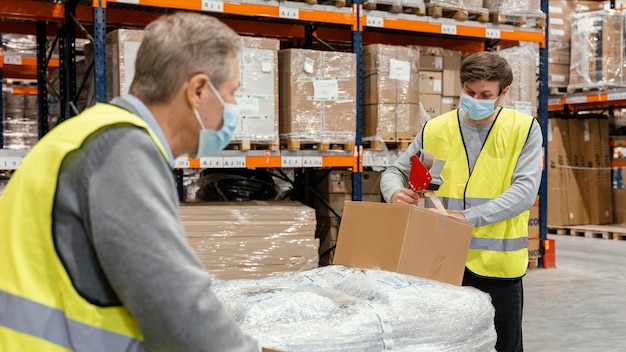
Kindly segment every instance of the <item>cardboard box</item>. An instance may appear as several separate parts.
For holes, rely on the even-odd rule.
[[[352,193],[339,194],[341,193],[334,193],[332,194],[320,194],[325,202],[327,202],[330,207],[341,216],[342,216],[344,210],[345,202],[352,201]],[[319,219],[319,217],[337,217],[321,200],[316,197],[315,202],[316,215]]]
[[[384,140],[396,140],[398,131],[414,135],[419,132],[421,125],[419,117],[419,83],[418,64],[419,52],[415,49],[410,47],[376,44],[364,46],[363,55],[363,137],[370,137],[374,136]]]
[[[278,82],[278,51],[280,47],[280,41],[276,39],[247,37],[242,37],[243,47],[240,57],[240,70],[241,86],[235,93],[241,114],[238,125],[233,136],[233,141],[271,142],[278,147],[279,141],[279,114],[278,105],[279,101]]]
[[[419,71],[442,71],[444,66],[444,61],[443,56],[439,55],[429,55],[426,52],[422,51],[419,58]]]
[[[460,71],[462,58],[460,51],[456,51],[448,50],[447,55],[443,57],[442,95],[447,96],[458,96],[461,91]]]
[[[540,246],[540,239],[538,238],[529,238],[528,243],[528,255],[529,259],[541,257]]]
[[[355,141],[356,112],[356,56],[352,53],[298,49],[279,50],[280,130],[280,138],[295,138],[311,142],[332,143],[349,143]]]
[[[430,71],[420,71],[419,76],[420,80],[419,83],[419,87],[420,95],[425,94],[437,94],[441,95],[442,91],[442,72]]]
[[[107,101],[121,95],[128,94],[134,75],[136,55],[144,36],[144,30],[117,29],[107,34],[106,52],[107,64]]]
[[[438,214],[430,210],[411,205],[359,202],[346,202],[337,240],[337,247],[333,263],[360,268],[375,268],[407,274],[457,285],[461,285],[473,228],[471,224],[460,220]]]
[[[316,170],[316,189],[319,193],[328,194],[335,193],[348,194],[352,194],[352,172],[349,170],[334,169],[330,170],[326,169]]]
[[[549,119],[548,136],[548,209],[547,224],[552,226],[569,225],[574,225],[574,214],[569,212],[569,197],[575,200],[577,193],[569,194],[568,188],[574,177],[572,169],[566,167],[570,165],[568,154],[569,143],[567,119]]]
[[[561,87],[566,88],[569,82],[569,64],[556,64],[550,63],[548,66],[548,85],[551,87]]]
[[[363,171],[362,176],[362,195],[380,195],[381,193],[380,184],[380,180],[382,176],[382,172],[374,171]]]
[[[439,116],[442,112],[441,108],[442,106],[442,98],[440,95],[428,94],[421,94],[420,99],[423,106],[425,110],[429,115],[432,118]]]
[[[538,196],[533,206],[529,210],[528,232],[528,236],[529,240],[540,237],[539,218],[539,198]]]
[[[612,189],[613,195],[612,194],[614,208],[614,223],[621,224],[626,224],[626,189]]]
[[[608,119],[603,119],[591,118],[582,120],[583,127],[583,137],[578,143],[583,150],[584,163],[588,169],[584,170],[586,183],[587,207],[591,224],[608,224],[613,223],[613,205],[611,201],[612,190],[612,177],[610,168],[610,156],[608,148],[609,141],[608,130]]]
[[[337,242],[340,220],[340,219],[336,217],[318,216],[315,237],[319,239],[319,265],[321,266],[333,264],[333,260],[335,252],[336,241]]]
[[[456,97],[448,97],[445,96],[441,97],[441,109],[440,111],[442,114],[459,108],[459,100],[458,96]]]
[[[568,153],[570,165],[574,167],[573,172],[577,186],[575,190],[572,187],[568,188],[568,192],[577,192],[576,199],[580,199],[580,202],[569,200],[570,212],[574,213],[575,220],[576,224],[590,224],[589,209],[589,192],[587,188],[589,171],[582,169],[587,167],[585,156],[585,150],[583,141],[585,140],[584,123],[583,119],[569,118],[567,120],[568,125],[569,149]]]

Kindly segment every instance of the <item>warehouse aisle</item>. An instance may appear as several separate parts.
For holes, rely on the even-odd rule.
[[[531,269],[524,280],[525,294],[524,327],[524,344],[526,352],[593,352],[626,351],[623,329],[626,324],[626,241],[620,241],[591,238],[555,235],[548,238],[556,240],[556,269]]]

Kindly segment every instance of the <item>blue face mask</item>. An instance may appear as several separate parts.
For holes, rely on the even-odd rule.
[[[488,117],[495,112],[495,104],[498,99],[476,99],[470,96],[463,92],[461,92],[461,99],[460,105],[466,116],[475,121],[482,120]]]
[[[224,102],[220,95],[210,81],[209,84],[210,87],[218,99],[224,107],[223,118],[223,125],[221,129],[217,131],[206,129],[199,114],[198,110],[194,106],[193,111],[197,119],[201,126],[198,149],[197,153],[194,157],[198,158],[213,155],[226,147],[230,141],[237,126],[240,114],[238,107],[236,105]]]

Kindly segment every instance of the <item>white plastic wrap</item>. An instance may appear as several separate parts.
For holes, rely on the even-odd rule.
[[[494,325],[494,310],[488,295],[473,288],[455,286],[416,277],[379,270],[362,270],[335,265],[287,275],[256,280],[216,281],[213,288],[219,298],[232,313],[244,331],[259,340],[263,346],[286,351],[340,351],[344,352],[389,351],[481,351],[494,351],[496,336]]]
[[[519,43],[521,45],[497,51],[498,54],[505,58],[511,67],[513,72],[513,81],[506,97],[500,103],[500,105],[511,108],[530,115],[536,116],[538,90],[537,79],[539,51],[539,47],[537,43]]]

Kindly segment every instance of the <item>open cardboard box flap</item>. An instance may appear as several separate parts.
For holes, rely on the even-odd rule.
[[[436,213],[430,210],[411,205],[361,202],[346,202],[343,213],[339,231],[336,250],[333,263],[360,268],[376,268],[435,280],[456,285],[461,285],[473,227],[470,223]]]

